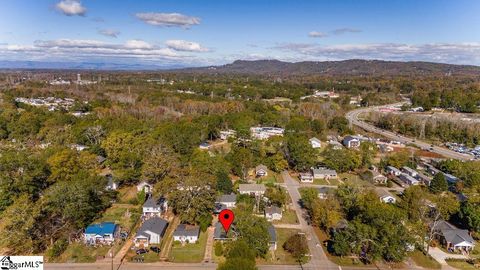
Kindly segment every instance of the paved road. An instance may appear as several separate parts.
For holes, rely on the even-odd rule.
[[[329,261],[321,246],[320,242],[314,231],[312,226],[310,226],[305,218],[306,214],[304,210],[300,207],[300,194],[298,190],[300,186],[299,182],[295,181],[289,174],[288,171],[283,171],[282,176],[286,188],[292,200],[294,209],[296,212],[300,227],[306,234],[311,257],[310,261],[304,266],[304,269],[332,269],[339,270],[338,266],[333,263]]]
[[[139,269],[144,270],[154,270],[158,269],[167,270],[180,270],[184,269],[189,270],[216,270],[217,265],[212,263],[208,264],[208,263],[177,264],[171,263],[123,263],[119,269],[118,264],[114,264],[113,270],[135,270]],[[59,263],[57,264],[45,264],[44,269],[48,270],[52,269],[57,270],[112,270],[111,265],[106,263]],[[328,268],[321,266],[317,267],[317,268],[307,265],[302,268],[298,265],[256,265],[261,270],[322,270],[326,269],[347,270],[377,270],[380,268],[372,267],[341,267],[335,266],[335,268]]]
[[[411,138],[396,134],[392,132],[378,128],[363,121],[358,118],[360,114],[376,110],[382,107],[388,107],[400,105],[404,103],[396,103],[382,106],[378,106],[363,108],[351,111],[346,114],[346,118],[349,120],[350,124],[357,126],[367,131],[378,134],[390,139],[404,143],[409,143],[417,146],[423,149],[428,149],[432,146],[429,143]],[[437,146],[434,146],[432,152],[439,154],[448,158],[463,160],[468,160],[472,159],[472,156],[456,152],[449,149]]]

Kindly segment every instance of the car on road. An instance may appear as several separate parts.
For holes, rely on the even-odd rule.
[[[147,249],[138,249],[136,252],[137,256],[138,255],[144,254],[149,252],[148,251]]]

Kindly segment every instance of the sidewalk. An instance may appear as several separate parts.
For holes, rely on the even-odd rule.
[[[204,260],[202,261],[207,262],[211,262],[212,258],[212,253],[214,242],[214,232],[215,228],[214,226],[210,226],[207,230],[207,241],[205,251]]]

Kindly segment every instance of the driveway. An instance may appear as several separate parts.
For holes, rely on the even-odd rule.
[[[442,269],[455,269],[455,268],[448,266],[447,262],[445,260],[448,258],[465,259],[469,258],[467,256],[459,254],[453,254],[447,253],[440,249],[436,247],[430,247],[429,251],[429,255],[431,256],[442,265]]]

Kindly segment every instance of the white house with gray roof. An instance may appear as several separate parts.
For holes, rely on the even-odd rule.
[[[264,184],[240,184],[239,187],[239,193],[241,194],[245,194],[250,195],[261,196],[265,194],[266,188]]]
[[[313,169],[313,178],[316,179],[334,179],[338,177],[337,173],[335,170],[324,168],[319,168],[317,169]]]
[[[161,218],[157,217],[153,217],[145,221],[139,229],[136,234],[134,240],[135,247],[140,248],[145,248],[153,244],[160,244],[160,243],[168,225],[167,221]]]
[[[237,205],[236,204],[237,195],[233,193],[231,194],[224,194],[218,197],[216,203],[224,205],[227,208],[233,208]]]
[[[474,249],[476,244],[470,233],[466,230],[459,229],[453,225],[445,221],[441,221],[436,224],[434,230],[438,233],[440,242],[449,250],[454,251],[463,251],[468,252]]]
[[[386,203],[396,203],[396,199],[391,193],[384,189],[376,189],[375,191],[377,194],[381,202]]]
[[[144,218],[148,218],[156,216],[160,216],[168,210],[168,203],[165,197],[161,197],[157,199],[152,195],[149,195],[147,200],[145,202],[142,207],[143,216]]]
[[[262,164],[261,164],[257,166],[256,166],[255,170],[255,174],[257,177],[261,177],[269,175],[268,174],[268,170],[267,166],[266,166]]]
[[[174,241],[178,241],[184,243],[196,243],[198,240],[200,232],[200,228],[199,226],[195,226],[183,224],[180,224],[174,232],[173,235]]]
[[[321,142],[318,138],[314,137],[312,138],[310,138],[309,141],[312,148],[320,148],[321,146]]]
[[[395,167],[391,166],[387,166],[386,170],[388,174],[395,176],[399,176],[403,173],[400,170]]]
[[[283,219],[282,218],[282,209],[276,206],[265,207],[265,218],[270,221],[279,220]]]

